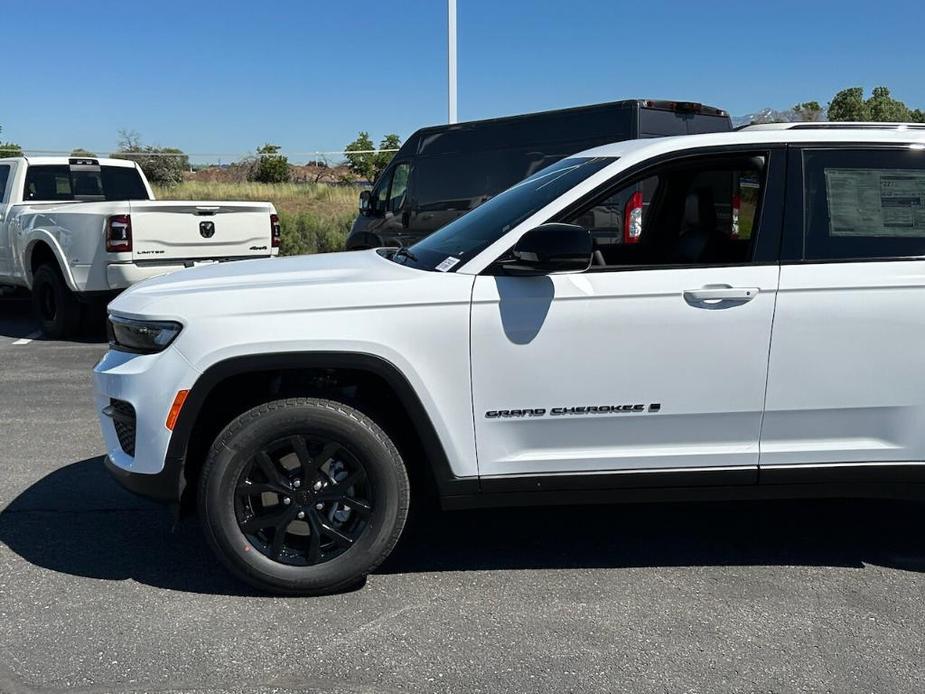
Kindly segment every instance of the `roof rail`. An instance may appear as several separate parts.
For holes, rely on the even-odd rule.
[[[787,122],[783,123],[748,124],[735,129],[740,130],[757,129],[764,130],[898,130],[925,130],[925,123],[897,123],[875,122]]]

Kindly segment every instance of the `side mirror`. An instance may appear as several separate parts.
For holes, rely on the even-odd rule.
[[[370,210],[371,206],[371,192],[368,190],[362,190],[359,195],[359,212],[364,215],[368,214]]]
[[[511,252],[511,257],[500,264],[507,275],[528,276],[582,272],[588,269],[592,262],[593,244],[590,232],[581,226],[557,223],[547,223],[530,230],[518,240]]]

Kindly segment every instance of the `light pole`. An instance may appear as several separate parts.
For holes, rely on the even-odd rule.
[[[457,65],[456,54],[457,50],[456,31],[456,0],[448,0],[448,123],[453,124],[458,121],[457,114]]]

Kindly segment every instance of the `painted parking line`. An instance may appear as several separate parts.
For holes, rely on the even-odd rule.
[[[24,345],[28,344],[33,340],[41,335],[40,331],[36,331],[24,337],[13,342],[12,345]]]

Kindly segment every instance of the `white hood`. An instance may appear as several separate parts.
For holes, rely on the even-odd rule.
[[[434,294],[427,286],[433,284],[460,286],[459,279],[447,274],[413,269],[393,262],[372,250],[229,262],[197,267],[150,279],[134,286],[115,299],[108,308],[113,312],[126,317],[188,319],[199,316],[237,315],[278,311],[293,312],[422,303],[432,300]]]

